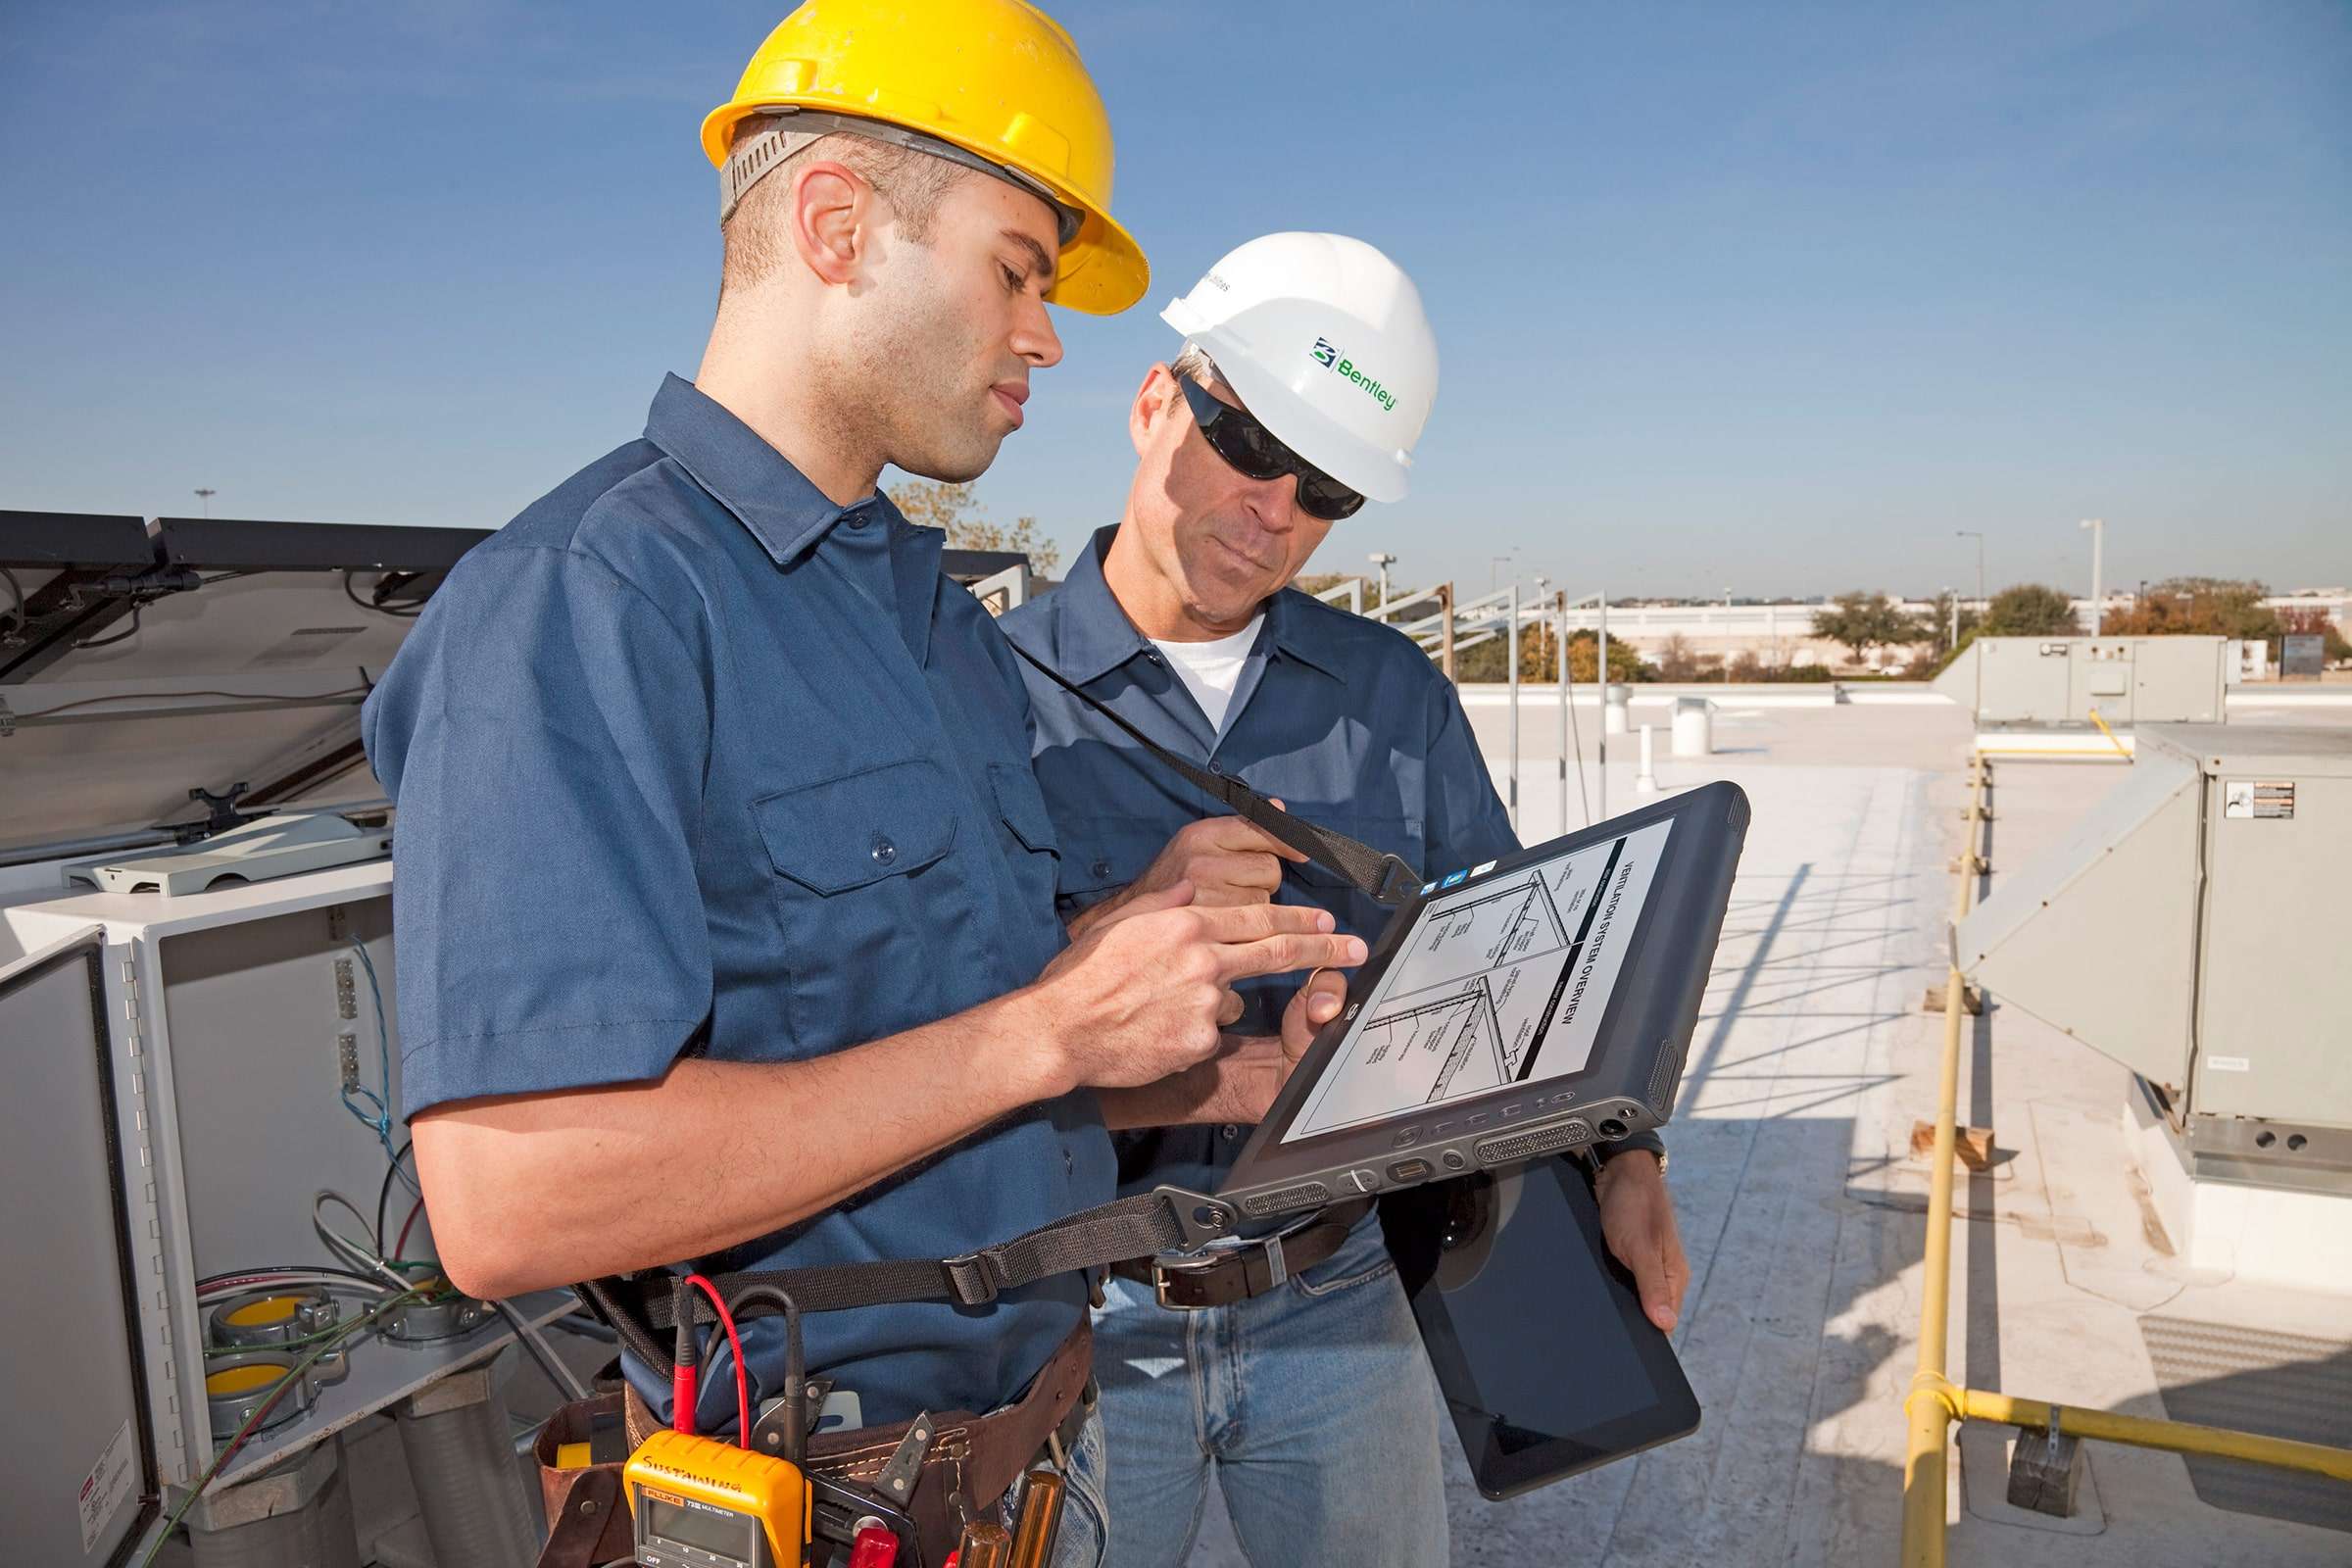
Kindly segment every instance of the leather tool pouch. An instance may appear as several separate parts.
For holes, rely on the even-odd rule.
[[[590,1442],[597,1425],[624,1418],[624,1395],[616,1391],[564,1405],[549,1420],[533,1444],[550,1534],[538,1560],[540,1568],[588,1568],[634,1556],[632,1521],[620,1485],[626,1458],[570,1469],[557,1468],[558,1453],[563,1445]]]
[[[1091,1328],[1082,1322],[1061,1345],[1018,1400],[988,1413],[949,1412],[933,1416],[935,1436],[906,1511],[921,1535],[922,1563],[908,1568],[937,1568],[953,1548],[966,1519],[989,1515],[1057,1431],[1070,1443],[1088,1408],[1081,1402],[1091,1380]],[[660,1427],[652,1411],[631,1390],[566,1405],[552,1418],[534,1446],[551,1532],[537,1568],[591,1568],[633,1555],[631,1516],[620,1485],[625,1460],[566,1470],[555,1467],[560,1445],[587,1441],[599,1418],[622,1417],[630,1451]],[[896,1450],[910,1422],[812,1438],[806,1463],[810,1473],[855,1484],[869,1483]]]

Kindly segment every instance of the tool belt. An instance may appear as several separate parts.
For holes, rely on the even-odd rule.
[[[1165,1254],[1111,1263],[1110,1273],[1151,1287],[1159,1306],[1177,1310],[1202,1310],[1264,1295],[1282,1286],[1290,1277],[1335,1256],[1357,1222],[1372,1210],[1373,1200],[1363,1199],[1319,1210],[1275,1233],[1191,1254]]]
[[[934,1437],[905,1509],[916,1522],[928,1562],[943,1560],[966,1519],[987,1516],[1025,1471],[1055,1445],[1066,1454],[1099,1398],[1091,1377],[1091,1327],[1083,1320],[1056,1349],[1018,1399],[984,1414],[956,1411],[930,1417]],[[631,1387],[562,1406],[546,1424],[534,1445],[550,1534],[537,1568],[590,1568],[634,1555],[631,1516],[620,1482],[626,1456],[663,1425]],[[804,1467],[808,1474],[859,1484],[870,1483],[902,1443],[912,1422],[821,1435],[810,1440]],[[618,1457],[585,1466],[560,1467],[559,1451],[567,1445],[589,1442],[596,1428],[618,1420],[626,1437]]]
[[[712,1275],[714,1290],[730,1302],[762,1285],[787,1294],[800,1312],[844,1310],[901,1302],[941,1301],[975,1306],[1056,1274],[1093,1269],[1177,1248],[1187,1235],[1169,1199],[1156,1193],[1127,1198],[1059,1220],[995,1247],[946,1259],[894,1260]],[[929,1559],[943,1560],[964,1523],[994,1507],[1052,1438],[1066,1451],[1092,1406],[1091,1329],[1083,1318],[1016,1401],[988,1413],[951,1412],[931,1417],[933,1439],[905,1510],[914,1519]],[[592,1568],[633,1554],[631,1522],[621,1481],[625,1458],[661,1425],[634,1390],[619,1390],[564,1407],[548,1422],[536,1445],[550,1532],[539,1568]],[[584,1282],[577,1290],[592,1311],[614,1329],[624,1348],[665,1379],[674,1365],[662,1333],[675,1329],[681,1299],[697,1324],[716,1322],[716,1314],[700,1295],[681,1295],[667,1270]],[[871,1480],[906,1437],[911,1422],[810,1438],[804,1466],[811,1474],[856,1483]],[[561,1469],[558,1450],[611,1425],[617,1415],[625,1431],[626,1446],[609,1462]],[[735,1309],[740,1322],[779,1309],[756,1298]]]

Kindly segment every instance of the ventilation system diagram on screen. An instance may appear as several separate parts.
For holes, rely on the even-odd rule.
[[[1598,1027],[1672,825],[1670,819],[1483,882],[1428,905],[1340,1051],[1334,1054],[1284,1142],[1314,1136],[1518,1084],[1547,1080],[1582,1070],[1590,1060]]]

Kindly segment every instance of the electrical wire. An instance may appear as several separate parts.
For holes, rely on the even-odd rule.
[[[388,601],[381,603],[362,598],[354,587],[354,571],[346,569],[342,575],[343,590],[349,600],[361,608],[396,618],[415,618],[421,613],[425,601]]]
[[[400,1231],[394,1250],[395,1256],[405,1259],[407,1255],[407,1243],[411,1230],[424,1209],[424,1200],[420,1196],[413,1205]]]
[[[412,1289],[412,1282],[398,1271],[399,1262],[384,1258],[328,1226],[319,1211],[320,1207],[330,1200],[338,1203],[365,1223],[365,1216],[346,1199],[332,1191],[320,1191],[314,1199],[314,1228],[323,1242],[342,1258],[389,1283],[396,1290]]]
[[[299,703],[324,702],[369,695],[370,687],[364,686],[318,694],[277,694],[235,692],[216,689],[193,689],[166,692],[114,693],[82,699],[32,711],[19,711],[13,716],[21,722],[109,703],[195,697],[216,697],[234,701]],[[76,646],[84,648],[104,645],[84,643]]]
[[[749,1374],[745,1366],[735,1322],[728,1305],[710,1281],[698,1272],[685,1276],[685,1284],[698,1288],[710,1298],[733,1353],[739,1411],[739,1444],[748,1449],[752,1445],[752,1425],[750,1419]]]
[[[370,1328],[387,1311],[412,1298],[421,1298],[421,1293],[413,1287],[385,1297],[365,1313],[328,1334],[286,1372],[211,1461],[166,1520],[140,1560],[137,1568],[152,1568],[166,1542],[172,1536],[197,1500],[269,1415],[284,1394],[343,1341]]]
[[[389,1033],[379,977],[364,942],[352,941],[351,950],[359,958],[369,986],[378,1041],[380,1092],[362,1086],[347,1087],[339,1093],[344,1107],[375,1134],[391,1169],[421,1200],[421,1188],[414,1177],[401,1174],[400,1154],[391,1144],[392,1118],[388,1102],[390,1091]],[[379,1219],[377,1249],[382,1250]],[[396,1246],[393,1250],[396,1254],[402,1250]]]
[[[130,608],[130,626],[122,632],[104,638],[77,642],[73,646],[77,650],[96,650],[120,644],[137,635],[141,628],[142,605],[135,603]]]
[[[239,1294],[251,1290],[305,1285],[328,1290],[365,1291],[372,1295],[383,1295],[387,1289],[378,1276],[317,1265],[265,1265],[207,1277],[198,1282],[197,1294],[199,1300]]]
[[[758,1284],[739,1293],[734,1306],[746,1310],[752,1303],[764,1301],[775,1305],[783,1316],[786,1330],[784,1388],[781,1397],[782,1444],[779,1456],[796,1466],[803,1464],[808,1424],[807,1400],[808,1387],[800,1309],[787,1292],[772,1284]]]
[[[494,1298],[490,1303],[510,1324],[523,1348],[530,1353],[558,1391],[573,1401],[584,1401],[593,1397],[592,1393],[555,1353],[538,1330],[532,1326],[510,1301]]]
[[[378,1253],[385,1251],[384,1235],[387,1222],[387,1205],[392,1185],[396,1177],[400,1175],[403,1163],[414,1151],[413,1140],[405,1144],[393,1157],[380,1186],[375,1212],[374,1234]],[[404,1183],[421,1196],[413,1179]]]

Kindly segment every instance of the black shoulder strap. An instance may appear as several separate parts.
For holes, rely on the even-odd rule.
[[[1232,775],[1206,770],[1151,739],[1122,716],[1024,649],[1017,640],[1006,638],[1024,661],[1137,742],[1149,755],[1281,842],[1297,850],[1385,906],[1402,906],[1418,891],[1422,878],[1403,859],[1287,812]]]
[[[756,1285],[783,1290],[804,1313],[907,1302],[948,1300],[966,1307],[986,1304],[1002,1294],[1060,1273],[1100,1267],[1180,1247],[1186,1238],[1169,1197],[1156,1193],[1128,1197],[1058,1220],[996,1246],[949,1259],[893,1260],[716,1274],[710,1283],[729,1301]],[[674,1276],[665,1270],[650,1270],[634,1276],[593,1280],[578,1287],[598,1314],[615,1329],[627,1348],[659,1371],[671,1366],[670,1348],[662,1336],[675,1325]],[[698,1292],[694,1309],[697,1322],[715,1322],[715,1314]],[[776,1308],[754,1301],[738,1317],[765,1315]]]

